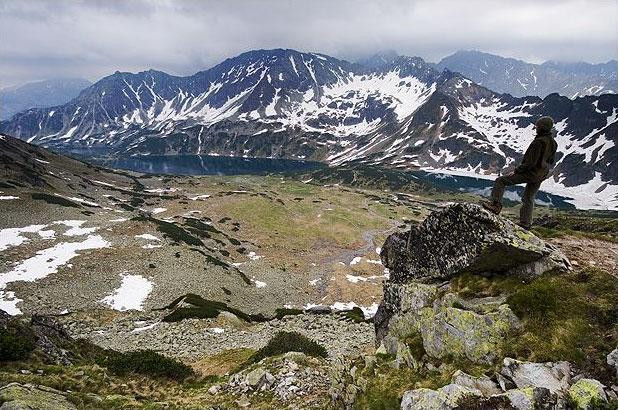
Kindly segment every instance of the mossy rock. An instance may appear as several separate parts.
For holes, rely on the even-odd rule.
[[[599,381],[592,379],[580,379],[569,388],[568,393],[570,400],[576,409],[591,410],[595,408],[594,404],[596,403],[607,402],[607,398],[604,391],[604,387]]]

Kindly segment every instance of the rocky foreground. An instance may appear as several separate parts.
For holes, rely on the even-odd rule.
[[[195,297],[186,297],[162,309],[118,315],[83,313],[64,316],[1,317],[2,357],[6,364],[0,374],[0,409],[23,408],[301,408],[502,409],[598,409],[618,407],[618,279],[602,269],[574,264],[557,248],[507,220],[470,204],[453,204],[430,214],[418,227],[388,236],[381,250],[382,262],[390,274],[372,327],[358,311],[337,313],[326,307],[284,311],[276,320],[250,316],[222,305],[210,305]],[[218,315],[202,316],[213,306],[220,309]],[[14,341],[30,340],[29,347]]]

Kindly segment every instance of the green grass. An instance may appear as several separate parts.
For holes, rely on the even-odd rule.
[[[476,298],[497,296],[504,293],[508,294],[519,288],[524,282],[520,279],[514,276],[508,276],[498,275],[487,277],[469,273],[465,273],[456,277],[451,280],[451,289],[460,296],[464,298]]]
[[[340,315],[354,322],[358,323],[371,322],[371,320],[366,320],[363,312],[361,308],[357,307],[353,307],[352,309],[343,311],[340,312]]]
[[[606,356],[618,343],[618,280],[602,270],[588,268],[579,272],[553,276],[543,276],[528,284],[524,284],[507,298],[507,302],[518,317],[522,320],[523,328],[509,336],[505,344],[507,354],[521,359],[535,361],[549,361],[566,360],[572,362],[586,373],[606,382],[612,379],[612,372],[606,364]]]
[[[615,212],[604,211],[590,212],[573,211],[569,212],[559,211],[555,211],[541,216],[534,221],[535,225],[533,231],[540,236],[545,237],[549,237],[576,236],[609,241],[616,243],[618,242],[618,214]]]

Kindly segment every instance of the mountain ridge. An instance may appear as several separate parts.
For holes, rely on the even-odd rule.
[[[79,78],[57,78],[31,82],[17,86],[9,87],[0,90],[0,101],[1,105],[0,116],[0,120],[9,119],[13,115],[29,108],[41,108],[66,103],[75,97],[84,89],[92,84],[90,81]]]
[[[440,72],[420,58],[400,56],[372,69],[317,53],[303,53],[293,50],[251,50],[191,76],[179,77],[153,70],[133,74],[117,72],[102,79],[65,105],[43,109],[28,110],[0,124],[0,131],[48,147],[67,150],[102,150],[112,155],[183,154],[208,154],[234,156],[254,156],[319,160],[334,165],[355,161],[407,169],[431,169],[446,172],[494,175],[513,168],[534,136],[533,123],[541,115],[553,115],[559,134],[559,158],[552,184],[556,190],[565,190],[572,194],[584,189],[599,199],[599,207],[617,203],[618,144],[618,95],[607,94],[571,99],[555,94],[544,97],[517,97],[492,91],[455,72],[447,70]]]
[[[571,98],[588,95],[614,94],[618,91],[616,87],[617,81],[618,61],[610,60],[605,63],[594,64],[583,62],[565,62],[547,61],[541,64],[530,63],[520,59],[501,56],[476,50],[460,50],[444,58],[435,65],[439,69],[448,69],[459,72],[479,84],[484,85],[493,90],[500,93],[508,93],[514,96],[520,97],[532,95],[543,97],[556,92]]]

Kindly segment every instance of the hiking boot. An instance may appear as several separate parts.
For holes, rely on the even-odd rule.
[[[502,205],[500,204],[487,201],[482,201],[481,204],[485,209],[497,215],[499,215],[502,209]]]

